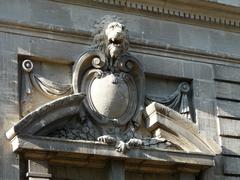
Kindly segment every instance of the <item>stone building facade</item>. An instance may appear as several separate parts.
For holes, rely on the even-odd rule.
[[[170,180],[174,179],[233,180],[240,180],[240,102],[240,64],[240,2],[232,0],[202,0],[196,1],[184,0],[23,0],[0,0],[0,144],[0,180],[41,180],[110,179],[115,180],[132,179],[149,180],[162,179]],[[120,17],[128,30],[130,59],[134,63],[122,68],[133,69],[129,74],[133,80],[127,80],[126,86],[130,89],[127,100],[119,103],[134,102],[128,109],[118,109],[126,112],[121,120],[134,119],[144,106],[142,117],[144,127],[141,144],[148,146],[129,148],[127,152],[123,152],[125,146],[114,147],[107,145],[104,138],[91,139],[91,128],[83,126],[75,116],[80,113],[80,120],[85,117],[79,104],[84,98],[83,91],[88,95],[88,79],[93,77],[87,77],[78,84],[78,79],[83,76],[81,68],[92,64],[97,69],[102,68],[99,59],[90,62],[88,58],[93,56],[89,52],[94,45],[92,33],[100,19],[107,15]],[[98,107],[96,111],[101,111],[102,106],[93,99],[92,103]],[[99,120],[96,114],[90,114],[93,119]],[[85,101],[87,112],[92,110]],[[135,107],[133,114],[130,118],[132,107]],[[140,97],[144,98],[141,106]],[[139,142],[134,140],[134,145]],[[95,95],[99,96],[99,90]],[[90,97],[94,97],[94,91]]]

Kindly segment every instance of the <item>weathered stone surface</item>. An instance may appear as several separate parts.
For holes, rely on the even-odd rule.
[[[217,144],[213,140],[209,139],[203,134],[200,133],[197,127],[193,123],[186,120],[182,115],[171,109],[161,104],[157,103],[151,103],[146,109],[145,122],[146,120],[146,126],[150,132],[154,133],[153,132],[159,128],[162,132],[162,137],[167,139],[171,139],[170,143],[171,142],[182,148],[184,151],[191,152],[200,152],[213,154],[217,154],[221,152],[221,150]],[[176,132],[173,134],[169,133],[171,132]]]
[[[239,102],[240,98],[240,85],[238,84],[225,82],[221,82],[217,81],[216,84],[216,95],[218,98],[222,98],[232,100],[238,100]],[[240,73],[240,68],[239,71]]]
[[[23,117],[20,122],[19,122],[14,126],[7,132],[6,131],[6,136],[10,141],[15,136],[20,133],[21,134],[44,134],[44,132],[48,127],[51,123],[58,119],[66,117],[71,116],[77,113],[81,107],[80,104],[85,96],[83,93],[76,93],[76,94],[60,98],[52,101],[41,106],[35,110]],[[47,128],[44,130],[44,126],[45,127]],[[42,132],[40,131],[42,130],[44,131]],[[62,122],[57,122],[60,123]]]
[[[191,62],[185,61],[182,59],[178,59],[174,58],[157,56],[145,54],[135,53],[135,55],[143,65],[144,67],[144,71],[147,73],[158,75],[168,76],[178,78],[196,79],[211,80],[213,79],[213,71],[212,66],[207,64],[201,63]]]
[[[240,104],[239,102],[229,101],[222,100],[218,100],[217,103],[217,108],[218,106],[217,110],[218,116],[222,117],[235,118],[240,118]]]
[[[144,40],[158,42],[165,44],[195,49],[200,49],[204,51],[208,51],[218,53],[225,53],[231,55],[239,56],[238,50],[239,44],[238,35],[234,33],[225,31],[217,31],[213,29],[202,27],[183,24],[154,19],[147,17],[141,17],[133,15],[130,16],[126,14],[115,12],[115,14],[119,15],[125,19],[127,19],[127,26],[133,30],[130,35]],[[49,1],[43,2],[36,0],[30,2],[26,1],[21,2],[17,1],[11,2],[1,0],[0,17],[5,20],[18,22],[19,17],[21,17],[21,21],[29,24],[36,25],[36,24],[49,25],[49,29],[53,26],[57,26],[66,29],[83,30],[87,31],[90,29],[92,22],[100,16],[101,17],[107,14],[111,14],[114,12],[108,12],[98,9],[80,6],[76,6],[69,4],[58,3]],[[54,12],[50,11],[55,8]],[[59,15],[62,18],[58,18]],[[149,27],[155,27],[150,29]]]
[[[240,142],[238,138],[226,137],[221,137],[222,144],[223,154],[229,155],[240,156]]]
[[[193,83],[193,93],[194,97],[202,98],[204,101],[204,99],[211,100],[209,99],[214,100],[216,98],[215,87],[214,81],[198,80],[194,80]]]
[[[13,125],[19,117],[18,110],[18,90],[17,85],[18,87],[17,70],[17,56],[16,52],[10,50],[6,51],[1,49],[0,52],[0,109],[0,164],[1,168],[0,173],[0,179],[18,180],[19,176],[19,161],[15,154],[10,153],[11,148],[6,140],[4,133],[5,129]],[[1,41],[0,39],[0,44],[2,44]]]
[[[216,112],[215,107],[216,109],[216,101],[214,100],[203,98],[205,99],[199,98],[194,98],[194,104],[196,119],[199,129],[205,131],[210,136],[217,142],[218,142],[217,125]]]
[[[52,176],[49,172],[50,170],[48,164],[48,162],[43,160],[28,160],[28,169],[26,175],[27,176],[29,180],[50,180]]]
[[[223,27],[219,27],[225,31],[202,27],[204,23],[199,23],[198,26],[183,24],[172,21],[172,22],[158,18],[152,18],[153,14],[149,13],[143,16],[133,15],[131,10],[122,8],[122,12],[110,11],[110,8],[104,9],[79,6],[51,1],[47,1],[35,0],[31,1],[25,0],[18,0],[8,1],[0,0],[0,19],[1,22],[0,33],[0,130],[2,133],[0,139],[0,179],[7,180],[14,180],[18,179],[18,161],[15,156],[10,151],[10,147],[5,138],[4,131],[9,128],[18,121],[19,117],[18,94],[18,76],[17,67],[18,61],[17,56],[20,55],[34,57],[41,61],[46,61],[57,62],[71,65],[78,57],[81,53],[85,51],[89,44],[89,31],[95,19],[106,14],[117,14],[126,19],[127,24],[132,30],[130,34],[134,42],[145,42],[139,47],[135,44],[131,50],[139,56],[144,64],[145,72],[154,74],[162,77],[186,79],[193,82],[194,94],[195,98],[193,103],[196,110],[196,119],[200,129],[205,130],[208,134],[216,139],[218,138],[217,130],[218,128],[216,116],[216,103],[220,104],[218,107],[219,116],[228,117],[219,121],[221,135],[239,137],[238,129],[239,125],[238,120],[232,120],[227,118],[239,119],[239,102],[214,101],[214,96],[213,85],[210,81],[214,78],[221,81],[229,81],[224,83],[218,81],[215,88],[217,97],[235,101],[239,101],[239,84],[231,84],[227,82],[239,83],[239,64],[234,62],[239,62],[238,58],[230,58],[222,54],[239,57],[239,34],[230,31],[235,30]],[[225,176],[217,175],[218,179],[234,180],[239,179],[239,170],[234,169],[240,160],[231,160],[227,161],[229,167],[232,163],[236,165],[229,168],[229,175],[235,176]],[[222,142],[230,149],[225,154],[233,155],[237,155],[238,142],[234,141],[228,140]],[[218,0],[214,2],[238,5],[239,2]],[[186,53],[180,50],[171,51],[172,47],[177,47],[190,50]],[[137,4],[140,13],[142,9],[147,10],[148,6],[141,7],[141,3]],[[208,52],[211,56],[208,57],[199,55],[199,52]],[[163,49],[153,48],[152,45],[163,45]],[[86,32],[87,37],[82,37],[81,32]],[[212,180],[214,175],[210,175],[206,179]],[[209,20],[219,22],[219,18]],[[214,67],[214,76],[212,72],[212,66]],[[130,1],[126,6],[131,7]],[[233,22],[224,22],[228,28],[227,24]],[[216,54],[222,58],[215,58]],[[211,65],[216,63],[224,65]],[[182,56],[176,56],[179,52]],[[159,12],[155,7],[154,11]],[[181,11],[179,16],[183,16]],[[199,80],[195,85],[195,80]]]
[[[213,156],[200,153],[190,153],[175,151],[168,151],[168,152],[155,149],[150,149],[142,150],[135,148],[125,154],[117,152],[114,147],[108,146],[107,144],[99,142],[76,141],[66,140],[59,140],[52,138],[35,137],[27,136],[20,136],[14,140],[13,145],[13,151],[20,151],[24,149],[27,150],[37,150],[49,152],[55,152],[70,153],[73,157],[75,153],[79,154],[79,155],[83,154],[96,155],[107,157],[117,158],[124,159],[135,159],[137,164],[138,163],[137,159],[142,160],[150,160],[150,161],[146,161],[146,165],[154,164],[156,160],[160,162],[160,161],[168,163],[168,162],[179,163],[193,164],[207,166],[213,166]],[[152,157],[154,157],[154,161],[151,162]]]
[[[220,130],[220,135],[226,136],[230,136],[238,138],[239,136],[240,138],[240,130],[239,132],[240,126],[240,121],[236,119],[235,121],[235,119],[219,118]]]
[[[12,34],[1,32],[0,33],[0,44],[1,50],[11,53],[11,52],[17,54],[27,56],[34,57],[43,61],[60,62],[58,63],[67,64],[71,64],[80,56],[78,55],[82,53],[89,47],[84,44],[78,43],[79,44],[69,42],[65,42],[57,40],[56,39],[50,40],[46,38],[36,37],[27,36],[23,36],[16,34]],[[61,49],[61,51],[58,50]]]
[[[240,158],[232,157],[224,157],[224,174],[231,175],[239,176],[240,174]]]
[[[239,82],[240,76],[240,68],[236,67],[232,67],[220,65],[214,65],[214,75],[215,79],[220,80],[234,82]]]

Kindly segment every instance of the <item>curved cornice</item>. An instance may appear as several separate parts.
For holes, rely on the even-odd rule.
[[[189,122],[185,119],[178,113],[170,109],[163,105],[156,103],[151,103],[146,109],[145,119],[146,127],[150,133],[154,133],[158,129],[161,131],[162,137],[168,140],[175,145],[181,149],[185,152],[194,153],[200,153],[212,155],[220,154],[221,149],[217,143],[200,133],[193,122]],[[80,104],[85,96],[83,93],[80,93],[67,96],[50,102],[38,108],[24,117],[5,134],[9,140],[14,140],[15,137],[20,136],[28,135],[29,136],[40,136],[46,134],[59,127],[62,122],[61,119],[67,117],[78,114],[82,110]]]
[[[56,124],[56,120],[62,118],[73,115],[78,113],[80,109],[80,104],[85,96],[83,93],[77,93],[79,94],[75,94],[60,98],[52,101],[41,106],[24,117],[14,126],[8,131],[6,133],[6,137],[10,140],[14,138],[16,136],[20,134],[24,135],[25,134],[29,134],[34,135],[40,131],[40,130],[45,129],[52,123]]]
[[[214,141],[206,136],[204,132],[200,132],[197,126],[192,122],[185,119],[182,115],[175,111],[159,103],[154,102],[146,107],[145,116],[145,121],[147,129],[153,133],[160,128],[161,136],[169,140],[174,144],[180,147],[187,152],[200,152],[210,154],[217,154],[221,153],[221,149],[219,145]]]
[[[111,10],[118,10],[125,12],[131,12],[147,16],[153,16],[165,18],[175,21],[184,20],[185,23],[187,23],[206,24],[213,26],[219,27],[220,26],[225,27],[240,28],[240,8],[235,6],[229,6],[225,4],[216,3],[208,1],[202,0],[173,0],[169,1],[165,0],[107,0],[51,0],[57,2],[87,6],[92,6],[98,8],[105,8]]]

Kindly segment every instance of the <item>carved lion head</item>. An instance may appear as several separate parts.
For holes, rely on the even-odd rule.
[[[128,37],[128,32],[126,28],[123,24],[121,19],[119,17],[113,16],[104,16],[99,22],[95,24],[95,32],[93,33],[94,37],[94,40],[93,40],[95,48],[96,48],[102,52],[109,58],[115,59],[126,52],[128,49],[129,44]]]

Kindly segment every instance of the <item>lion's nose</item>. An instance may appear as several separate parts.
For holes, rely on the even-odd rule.
[[[119,32],[123,31],[122,30],[122,28],[120,27],[116,27],[116,31]]]

